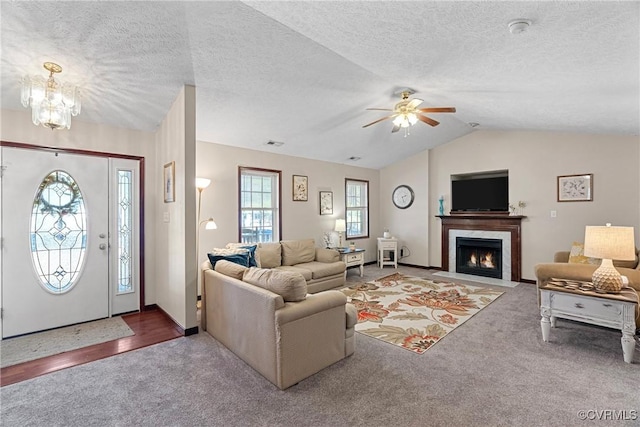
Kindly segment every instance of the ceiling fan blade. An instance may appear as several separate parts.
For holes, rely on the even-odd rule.
[[[388,116],[379,119],[363,126],[363,128],[365,128],[372,125],[380,122],[386,120],[395,116],[395,114]]]
[[[385,111],[395,111],[391,109],[379,108],[366,108],[366,110],[370,110]]]
[[[411,110],[414,109],[423,102],[423,100],[415,98],[411,100],[410,101],[407,105],[407,109]]]
[[[400,126],[399,125],[395,125],[394,123],[394,127],[393,127],[391,132],[394,133],[399,131],[400,130]]]
[[[439,122],[428,117],[420,115],[421,114],[416,114],[417,118],[421,121],[435,127],[436,126],[440,123]]]
[[[456,110],[455,107],[431,107],[427,108],[422,108],[417,111],[426,112],[449,112],[453,113],[457,111]]]

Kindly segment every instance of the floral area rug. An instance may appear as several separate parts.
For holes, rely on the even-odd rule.
[[[435,281],[396,273],[371,282],[361,283],[341,290],[356,307],[358,311],[358,320],[356,331],[417,353],[422,354],[446,335],[465,322],[504,293],[492,289],[448,282]]]

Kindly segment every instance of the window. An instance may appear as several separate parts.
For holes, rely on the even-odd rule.
[[[276,242],[280,240],[281,219],[280,214],[280,192],[281,172],[274,170],[239,167],[239,187],[240,191],[239,204],[240,208],[239,229],[239,241],[243,243]]]
[[[350,179],[346,179],[345,191],[346,199],[345,203],[346,207],[346,235],[347,239],[358,238],[364,238],[369,237],[369,228],[368,219],[369,215],[368,198],[368,181]]]
[[[117,294],[134,292],[134,284],[132,270],[133,238],[134,225],[133,222],[133,171],[118,169],[118,185],[117,189],[118,205],[118,212],[117,216],[118,232],[117,246],[118,254],[118,283]]]

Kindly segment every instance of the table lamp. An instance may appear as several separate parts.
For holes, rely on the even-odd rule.
[[[339,247],[342,247],[342,233],[346,231],[346,223],[345,219],[336,219],[335,227],[334,230],[339,233]]]
[[[602,293],[619,293],[623,285],[620,273],[614,268],[612,260],[635,260],[635,250],[634,231],[633,227],[614,227],[609,223],[604,226],[586,226],[585,232],[584,255],[588,257],[601,258],[602,260],[600,267],[593,272],[592,279],[595,290]]]

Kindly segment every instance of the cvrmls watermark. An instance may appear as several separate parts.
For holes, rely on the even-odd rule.
[[[638,419],[638,410],[617,410],[604,409],[600,410],[579,410],[577,414],[580,420],[596,420],[603,421],[605,420],[610,421],[614,420],[617,421],[630,421]]]

